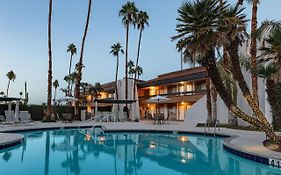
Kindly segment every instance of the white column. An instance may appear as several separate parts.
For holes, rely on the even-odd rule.
[[[97,115],[98,109],[98,104],[96,100],[95,102],[95,117]]]
[[[15,112],[15,120],[18,121],[19,119],[19,102],[17,99],[16,103]]]
[[[12,105],[10,100],[8,103],[8,111],[12,111]]]

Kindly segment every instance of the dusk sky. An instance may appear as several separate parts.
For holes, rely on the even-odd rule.
[[[10,95],[18,97],[20,92],[24,90],[24,81],[28,82],[28,89],[30,96],[30,103],[40,104],[46,102],[47,88],[47,68],[48,64],[47,39],[47,28],[48,0],[1,0],[0,11],[0,83],[0,91],[6,92],[8,80],[5,74],[12,69],[17,76],[15,81],[11,84]],[[121,7],[128,0],[93,0],[92,12],[86,44],[84,57],[83,82],[95,83],[96,82],[105,83],[114,80],[115,72],[115,58],[109,54],[110,50],[110,46],[114,43],[119,42],[125,47],[125,29],[118,14]],[[174,35],[177,15],[177,10],[183,1],[181,0],[135,0],[136,6],[141,10],[147,11],[150,17],[150,26],[144,30],[140,59],[140,65],[144,70],[144,74],[140,77],[145,80],[153,78],[159,74],[177,70],[180,68],[180,57],[175,48],[175,42],[170,42],[170,37]],[[78,62],[88,3],[88,0],[53,0],[53,26],[52,30],[53,52],[53,78],[59,80],[60,88],[65,88],[66,84],[62,79],[68,73],[69,53],[66,52],[68,44],[73,43],[77,46],[78,53],[73,60],[73,66]],[[281,0],[262,0],[259,6],[258,18],[259,22],[265,19],[281,20],[281,14],[280,10],[281,4]],[[129,51],[129,58],[135,60],[137,47],[138,31],[131,28],[130,32]],[[124,56],[121,56],[119,78],[124,78]],[[250,16],[251,10],[249,5],[245,3],[247,8],[245,12]],[[58,97],[64,96],[60,91]],[[229,2],[233,3],[237,0],[230,0]]]

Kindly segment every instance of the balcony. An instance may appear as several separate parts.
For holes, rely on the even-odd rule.
[[[171,103],[186,102],[195,102],[201,98],[201,97],[205,95],[206,91],[207,90],[199,90],[195,91],[189,91],[179,92],[165,93],[159,94],[157,95],[164,96],[165,96],[170,99],[165,103]],[[139,96],[140,103],[147,103],[146,100],[152,97],[157,96],[155,95],[149,95],[145,96]]]

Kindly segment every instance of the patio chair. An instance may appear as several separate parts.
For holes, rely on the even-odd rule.
[[[19,113],[19,117],[20,121],[24,123],[27,122],[31,121],[31,119],[30,115],[28,111],[20,111]]]
[[[168,113],[166,118],[163,119],[163,123],[166,124],[164,123],[168,124],[169,118],[169,113]]]
[[[5,121],[5,117],[2,115],[0,115],[0,122],[4,122]]]
[[[15,115],[14,111],[8,111],[6,110],[4,111],[6,119],[5,122],[9,123],[13,123],[17,121],[15,119]]]

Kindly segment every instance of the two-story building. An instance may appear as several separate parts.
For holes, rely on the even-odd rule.
[[[157,108],[158,112],[162,113],[166,116],[169,116],[169,120],[184,120],[185,112],[199,99],[204,96],[206,88],[205,85],[207,74],[203,67],[194,67],[196,68],[191,68],[159,75],[158,77],[147,81],[138,83],[138,92],[141,118],[145,118],[145,110],[147,110],[151,113],[155,113]],[[151,104],[146,101],[150,98],[157,95],[164,96],[169,99],[164,102],[157,104]]]
[[[205,95],[205,89],[206,91],[205,83],[207,76],[206,70],[202,67],[196,67],[168,73],[162,74],[153,79],[146,81],[141,80],[137,80],[137,88],[138,98],[140,113],[140,118],[145,119],[147,113],[156,113],[156,111],[164,114],[166,118],[169,117],[169,120],[184,120],[186,112],[189,108],[203,96]],[[98,99],[113,99],[115,91],[115,82],[109,82],[111,83],[101,84],[103,91],[100,95]],[[155,104],[147,102],[149,99],[157,95],[164,96],[168,99],[167,101]],[[92,110],[94,103],[88,103],[88,110]],[[99,104],[103,107],[106,106],[110,107],[113,104]]]

